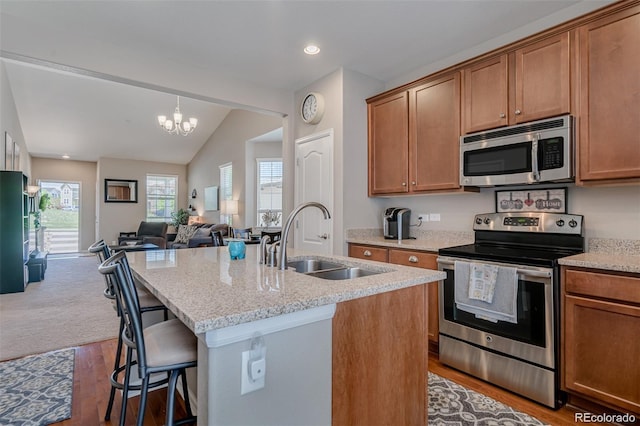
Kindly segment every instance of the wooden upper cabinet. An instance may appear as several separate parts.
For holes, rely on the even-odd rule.
[[[380,195],[404,193],[423,193],[436,191],[459,190],[460,89],[460,71],[434,79],[399,93],[393,93],[368,103],[369,135],[369,195]]]
[[[514,51],[472,65],[464,69],[464,132],[469,133],[551,117],[570,112],[570,34],[566,32],[523,47]]]
[[[611,182],[622,179],[640,179],[640,9],[639,5],[630,8],[585,25],[578,28],[579,40],[579,98],[578,183],[588,184],[600,181]]]
[[[510,111],[515,119],[510,121],[516,124],[555,116],[570,112],[570,64],[569,33],[567,32],[538,42],[515,51],[515,105]]]
[[[408,139],[409,135],[408,104],[408,92],[401,92],[368,104],[368,125],[369,139],[368,143],[369,169],[369,195],[408,192]]]
[[[410,191],[434,191],[460,188],[459,181],[459,169],[460,105],[460,72],[431,81],[425,84],[409,90],[409,169]]]
[[[507,53],[494,58],[472,65],[464,70],[464,127],[465,133],[469,133],[507,125],[508,105],[508,94]]]

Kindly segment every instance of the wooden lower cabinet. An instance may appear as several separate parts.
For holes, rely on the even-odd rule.
[[[426,291],[425,284],[340,303],[333,319],[332,425],[424,425],[426,420],[427,356],[425,330],[425,317]]]
[[[563,286],[562,383],[563,390],[582,398],[625,412],[640,413],[640,276],[636,275],[609,273],[593,270],[564,267],[562,285]]]
[[[349,244],[349,256],[364,259],[373,260],[408,266],[437,270],[437,254],[422,251],[387,248],[375,246],[353,244]],[[427,301],[427,311],[428,319],[427,330],[429,350],[438,354],[439,323],[438,296],[438,282],[427,283],[427,290],[428,294]]]

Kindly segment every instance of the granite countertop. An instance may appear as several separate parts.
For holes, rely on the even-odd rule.
[[[640,273],[640,240],[617,239],[601,238],[590,238],[588,241],[588,249],[585,253],[564,258],[559,260],[559,265],[598,269],[622,272]]]
[[[392,248],[437,252],[439,249],[444,248],[473,243],[474,239],[473,233],[467,232],[432,231],[415,231],[411,234],[417,238],[400,240],[385,239],[382,234],[381,230],[369,229],[356,229],[354,230],[348,230],[346,234],[346,242],[349,243],[380,246]]]
[[[560,265],[599,269],[613,271],[623,272],[640,273],[640,255],[624,255],[603,253],[591,252],[575,255],[563,258],[558,261]]]
[[[226,247],[218,247],[172,250],[160,250],[126,253],[134,274],[146,287],[196,334],[324,305],[341,302],[439,280],[446,277],[443,272],[337,256],[308,255],[313,258],[331,260],[351,266],[359,266],[382,273],[348,280],[327,280],[305,275],[291,270],[283,271],[257,263],[259,246],[247,246],[246,259],[231,261]],[[289,261],[295,260],[306,254],[288,248]]]

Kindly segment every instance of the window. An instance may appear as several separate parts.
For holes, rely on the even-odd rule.
[[[283,166],[282,159],[257,159],[257,219],[256,223],[261,227],[274,226],[278,226],[282,224],[282,196]]]
[[[172,222],[171,214],[177,210],[177,192],[178,176],[171,176],[147,175],[146,187],[147,205],[147,209],[146,220],[152,222]]]
[[[219,166],[220,172],[220,192],[219,196],[220,198],[221,210],[220,219],[222,223],[231,224],[232,215],[226,214],[226,200],[233,200],[232,183],[232,163],[229,163]]]

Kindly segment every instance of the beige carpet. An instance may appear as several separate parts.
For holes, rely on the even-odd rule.
[[[94,255],[85,257],[49,259],[44,281],[29,284],[24,293],[5,294],[0,296],[0,361],[75,346],[117,337],[119,321],[110,303],[102,294],[105,285],[103,277],[97,270],[97,260]]]

